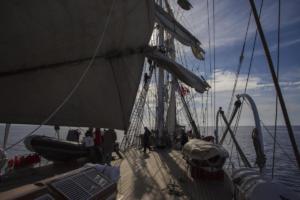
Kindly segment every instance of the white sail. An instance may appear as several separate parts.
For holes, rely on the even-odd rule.
[[[190,46],[195,57],[201,60],[205,59],[204,58],[204,51],[200,46],[201,44],[199,40],[195,37],[186,29],[178,22],[177,23],[176,19],[162,9],[160,6],[156,5],[155,8],[155,18],[158,23],[162,26],[178,40],[178,41],[187,46]]]
[[[199,77],[178,63],[177,63],[166,56],[159,51],[158,50],[155,50],[151,51],[146,51],[145,53],[147,57],[153,60],[157,63],[158,63],[158,66],[163,68],[174,75],[180,80],[196,90],[197,92],[202,93],[208,90],[210,87],[206,81],[202,78]]]
[[[128,1],[116,0],[112,8],[113,1],[96,0],[38,1],[34,0],[18,1],[3,0],[0,4],[0,23],[2,27],[0,33],[0,89],[2,95],[0,99],[1,108],[0,123],[14,123],[39,124],[49,116],[65,98],[78,81],[95,51],[99,38],[104,30],[111,7],[111,15],[104,38],[94,63],[75,92],[69,100],[47,124],[74,126],[90,126],[125,129],[127,127],[130,115],[140,80],[145,56],[134,51],[148,44],[153,29],[154,19],[154,4],[152,0],[134,0]],[[109,54],[117,57],[109,59],[105,56]]]

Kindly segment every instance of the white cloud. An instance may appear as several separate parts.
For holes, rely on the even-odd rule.
[[[233,72],[220,70],[216,70],[216,92],[232,91],[234,85],[234,81],[236,77],[236,76]],[[241,74],[238,79],[238,83],[236,87],[236,90],[239,91],[244,90],[247,80],[247,75],[243,74]],[[248,89],[255,89],[261,86],[259,84],[261,81],[262,80],[258,77],[250,77],[248,83]]]
[[[217,71],[216,69],[216,92],[220,92],[231,91],[233,90],[234,82],[236,76],[234,72],[223,70],[218,69]],[[254,90],[270,88],[274,88],[274,86],[273,82],[267,83],[262,83],[266,81],[264,80],[263,80],[261,76],[255,75],[250,75],[248,82],[247,89],[248,90]],[[298,88],[300,85],[300,76],[298,79],[290,81],[280,81],[280,86],[285,89],[293,88]],[[246,85],[247,79],[247,75],[245,74],[240,74],[238,78],[238,82],[236,87],[236,91],[243,92]]]

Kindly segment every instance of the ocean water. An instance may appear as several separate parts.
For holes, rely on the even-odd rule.
[[[274,173],[274,179],[290,188],[300,194],[300,169],[296,165],[296,163],[292,148],[286,128],[280,125],[277,129],[277,141],[280,145],[276,145]],[[240,126],[237,131],[236,137],[242,149],[251,163],[252,165],[254,162],[256,157],[251,136],[253,127],[249,126]],[[274,127],[270,126],[266,128],[272,133],[269,134],[263,127],[264,147],[267,160],[266,165],[266,176],[271,178],[272,170],[273,146],[273,138],[269,135],[274,133]],[[33,130],[37,126],[21,125],[12,125],[7,146],[9,146],[18,141]],[[232,148],[232,143],[228,133],[228,135],[224,143],[225,148],[226,148],[231,156],[232,161],[237,168],[242,165],[237,155],[235,148]],[[30,153],[24,146],[23,142],[22,142],[6,152],[8,157]],[[49,126],[43,126],[34,134],[45,135],[52,137],[57,137],[53,127]],[[293,128],[295,135],[297,144],[300,146],[300,126],[294,126]],[[70,129],[76,129],[71,127],[61,127],[60,132],[61,138],[66,138],[67,131]],[[4,126],[0,124],[0,147],[3,143]],[[118,139],[119,143],[122,139],[123,135],[122,131],[117,131]],[[222,128],[220,128],[219,134],[222,134]],[[87,129],[80,129],[83,132]],[[229,166],[227,163],[225,167]]]

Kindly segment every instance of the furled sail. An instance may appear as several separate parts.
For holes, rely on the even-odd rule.
[[[190,46],[195,57],[201,60],[205,59],[204,58],[204,51],[200,46],[201,44],[199,40],[195,37],[186,29],[178,22],[177,23],[176,19],[162,9],[160,6],[156,5],[155,8],[155,17],[156,21],[175,37],[178,41],[187,46]]]
[[[172,60],[157,50],[148,50],[150,51],[145,51],[146,56],[151,59],[158,63],[158,66],[163,68],[169,72],[170,73],[176,76],[177,78],[196,90],[197,92],[202,93],[206,91],[210,88],[209,84],[202,78],[204,77],[199,77],[178,63]]]
[[[3,0],[0,4],[0,23],[2,27],[0,33],[0,85],[1,95],[0,102],[1,106],[0,119],[1,123],[39,124],[49,116],[67,96],[80,78],[94,53],[100,37],[106,27],[103,41],[93,64],[77,89],[68,101],[46,124],[73,126],[89,126],[126,129],[136,95],[141,76],[144,60],[144,55],[133,51],[148,44],[154,26],[154,2],[150,0],[132,0],[128,1],[118,0],[113,1],[99,0],[75,0],[38,1],[34,0],[20,1]],[[132,52],[123,55],[119,52],[128,52]],[[111,12],[110,18],[108,24],[108,17]]]

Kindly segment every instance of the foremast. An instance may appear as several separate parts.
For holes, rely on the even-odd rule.
[[[171,74],[171,83],[170,81],[171,88],[169,101],[165,98],[166,92],[166,83],[167,85],[169,80],[168,77],[165,81],[165,74],[164,70],[160,67],[158,72],[157,101],[156,129],[158,133],[158,137],[157,144],[160,146],[165,144],[167,137],[165,134],[167,132],[171,140],[176,130],[176,100],[175,91],[179,91],[179,86],[177,78],[174,74]],[[166,27],[168,32],[164,31],[162,19],[160,19],[159,27],[158,32],[159,49],[165,52],[170,59],[172,61],[176,63],[176,53],[174,39],[175,38],[185,45],[191,46],[193,52],[196,58],[203,60],[204,56],[203,57],[204,52],[200,45],[201,43],[188,31],[180,24],[176,22],[174,15],[170,6],[168,0],[164,0],[167,12],[170,15],[164,17],[170,17],[173,19],[174,27]],[[192,128],[195,135],[198,137],[200,136],[198,129],[191,115],[187,105],[183,96],[181,96],[182,103],[183,103]],[[163,0],[158,0],[158,5],[162,11],[163,9]],[[168,108],[166,118],[164,121],[165,111],[165,103],[168,104]],[[177,32],[178,30],[183,32],[183,33],[187,37],[183,37]],[[165,39],[165,36],[165,35],[169,36]],[[208,83],[205,87],[209,87]]]

